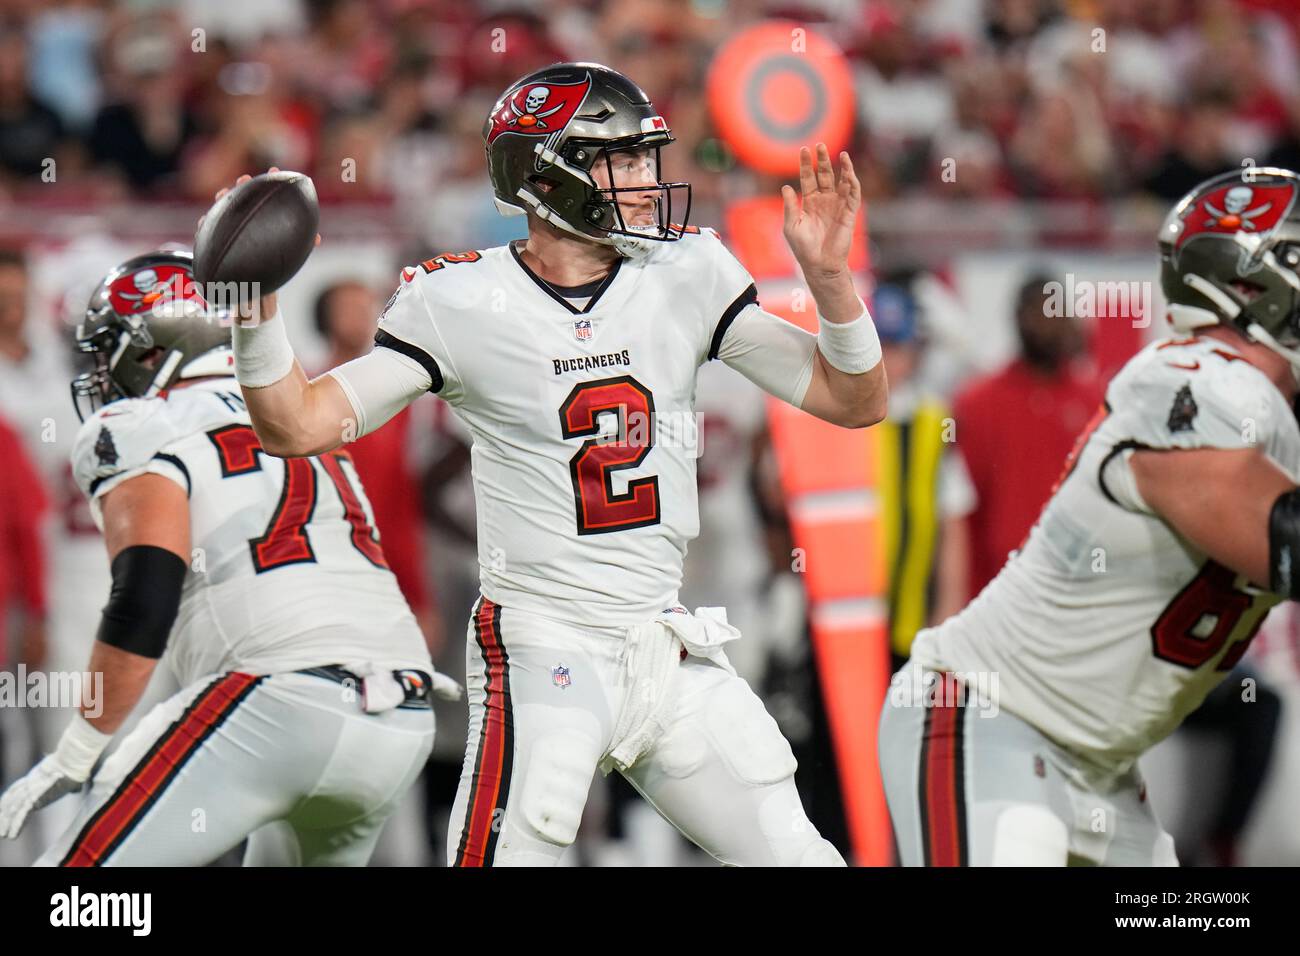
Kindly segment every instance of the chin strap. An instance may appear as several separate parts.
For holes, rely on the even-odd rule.
[[[638,258],[647,254],[655,248],[656,240],[618,234],[601,237],[593,236],[578,230],[542,201],[521,187],[516,195],[534,211],[538,218],[580,239],[613,247],[623,256],[630,258]]]

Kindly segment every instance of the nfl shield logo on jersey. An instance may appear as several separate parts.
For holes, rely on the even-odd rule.
[[[592,335],[592,325],[589,319],[579,319],[574,321],[574,330],[575,338],[580,341],[586,341],[591,339]]]
[[[554,685],[560,688],[565,688],[571,684],[570,668],[562,664],[556,664],[551,668],[552,680]]]

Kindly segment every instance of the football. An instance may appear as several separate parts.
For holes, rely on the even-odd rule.
[[[239,283],[241,300],[246,295],[245,284],[257,284],[256,295],[266,295],[279,289],[298,272],[314,247],[319,221],[319,205],[311,178],[295,171],[278,171],[261,174],[233,188],[213,205],[200,224],[194,243],[194,273],[198,283]]]

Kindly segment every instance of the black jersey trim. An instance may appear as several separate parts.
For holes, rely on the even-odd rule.
[[[435,359],[421,348],[396,337],[380,328],[375,335],[375,342],[377,346],[388,348],[412,359],[419,363],[431,377],[431,384],[428,391],[435,393],[439,392],[444,386],[444,379],[440,369]]]
[[[1124,507],[1108,489],[1104,475],[1106,467],[1115,456],[1127,450],[1160,450],[1134,439],[1128,439],[1115,444],[1103,458],[1098,467],[1097,476],[1099,486],[1104,496],[1113,504],[1119,507]]]
[[[585,314],[591,311],[619,273],[623,261],[622,257],[617,258],[609,274],[602,279],[595,282],[573,287],[556,286],[539,277],[524,261],[512,241],[508,246],[512,256],[521,269],[541,290],[571,313],[577,315]],[[587,304],[580,310],[567,300],[559,289],[574,295],[585,294],[580,291],[594,286]]]
[[[708,355],[709,360],[717,359],[721,345],[727,331],[739,313],[750,304],[758,304],[758,299],[755,285],[751,283],[725,310],[716,327],[712,338]]]

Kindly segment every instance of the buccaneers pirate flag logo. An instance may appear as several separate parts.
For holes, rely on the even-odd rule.
[[[1181,217],[1183,228],[1174,245],[1175,253],[1196,236],[1209,234],[1228,235],[1240,232],[1256,235],[1267,234],[1282,220],[1289,211],[1295,199],[1296,187],[1291,183],[1252,185],[1228,183],[1199,197]]]
[[[129,315],[150,310],[158,305],[170,302],[192,302],[203,308],[206,304],[198,285],[183,266],[165,264],[124,274],[111,283],[108,290],[110,305],[119,315]]]
[[[498,136],[509,133],[548,136],[560,133],[577,112],[591,87],[591,81],[588,77],[579,82],[570,84],[544,83],[527,83],[515,88],[504,96],[491,116],[492,127],[487,137],[487,145],[491,144]]]

